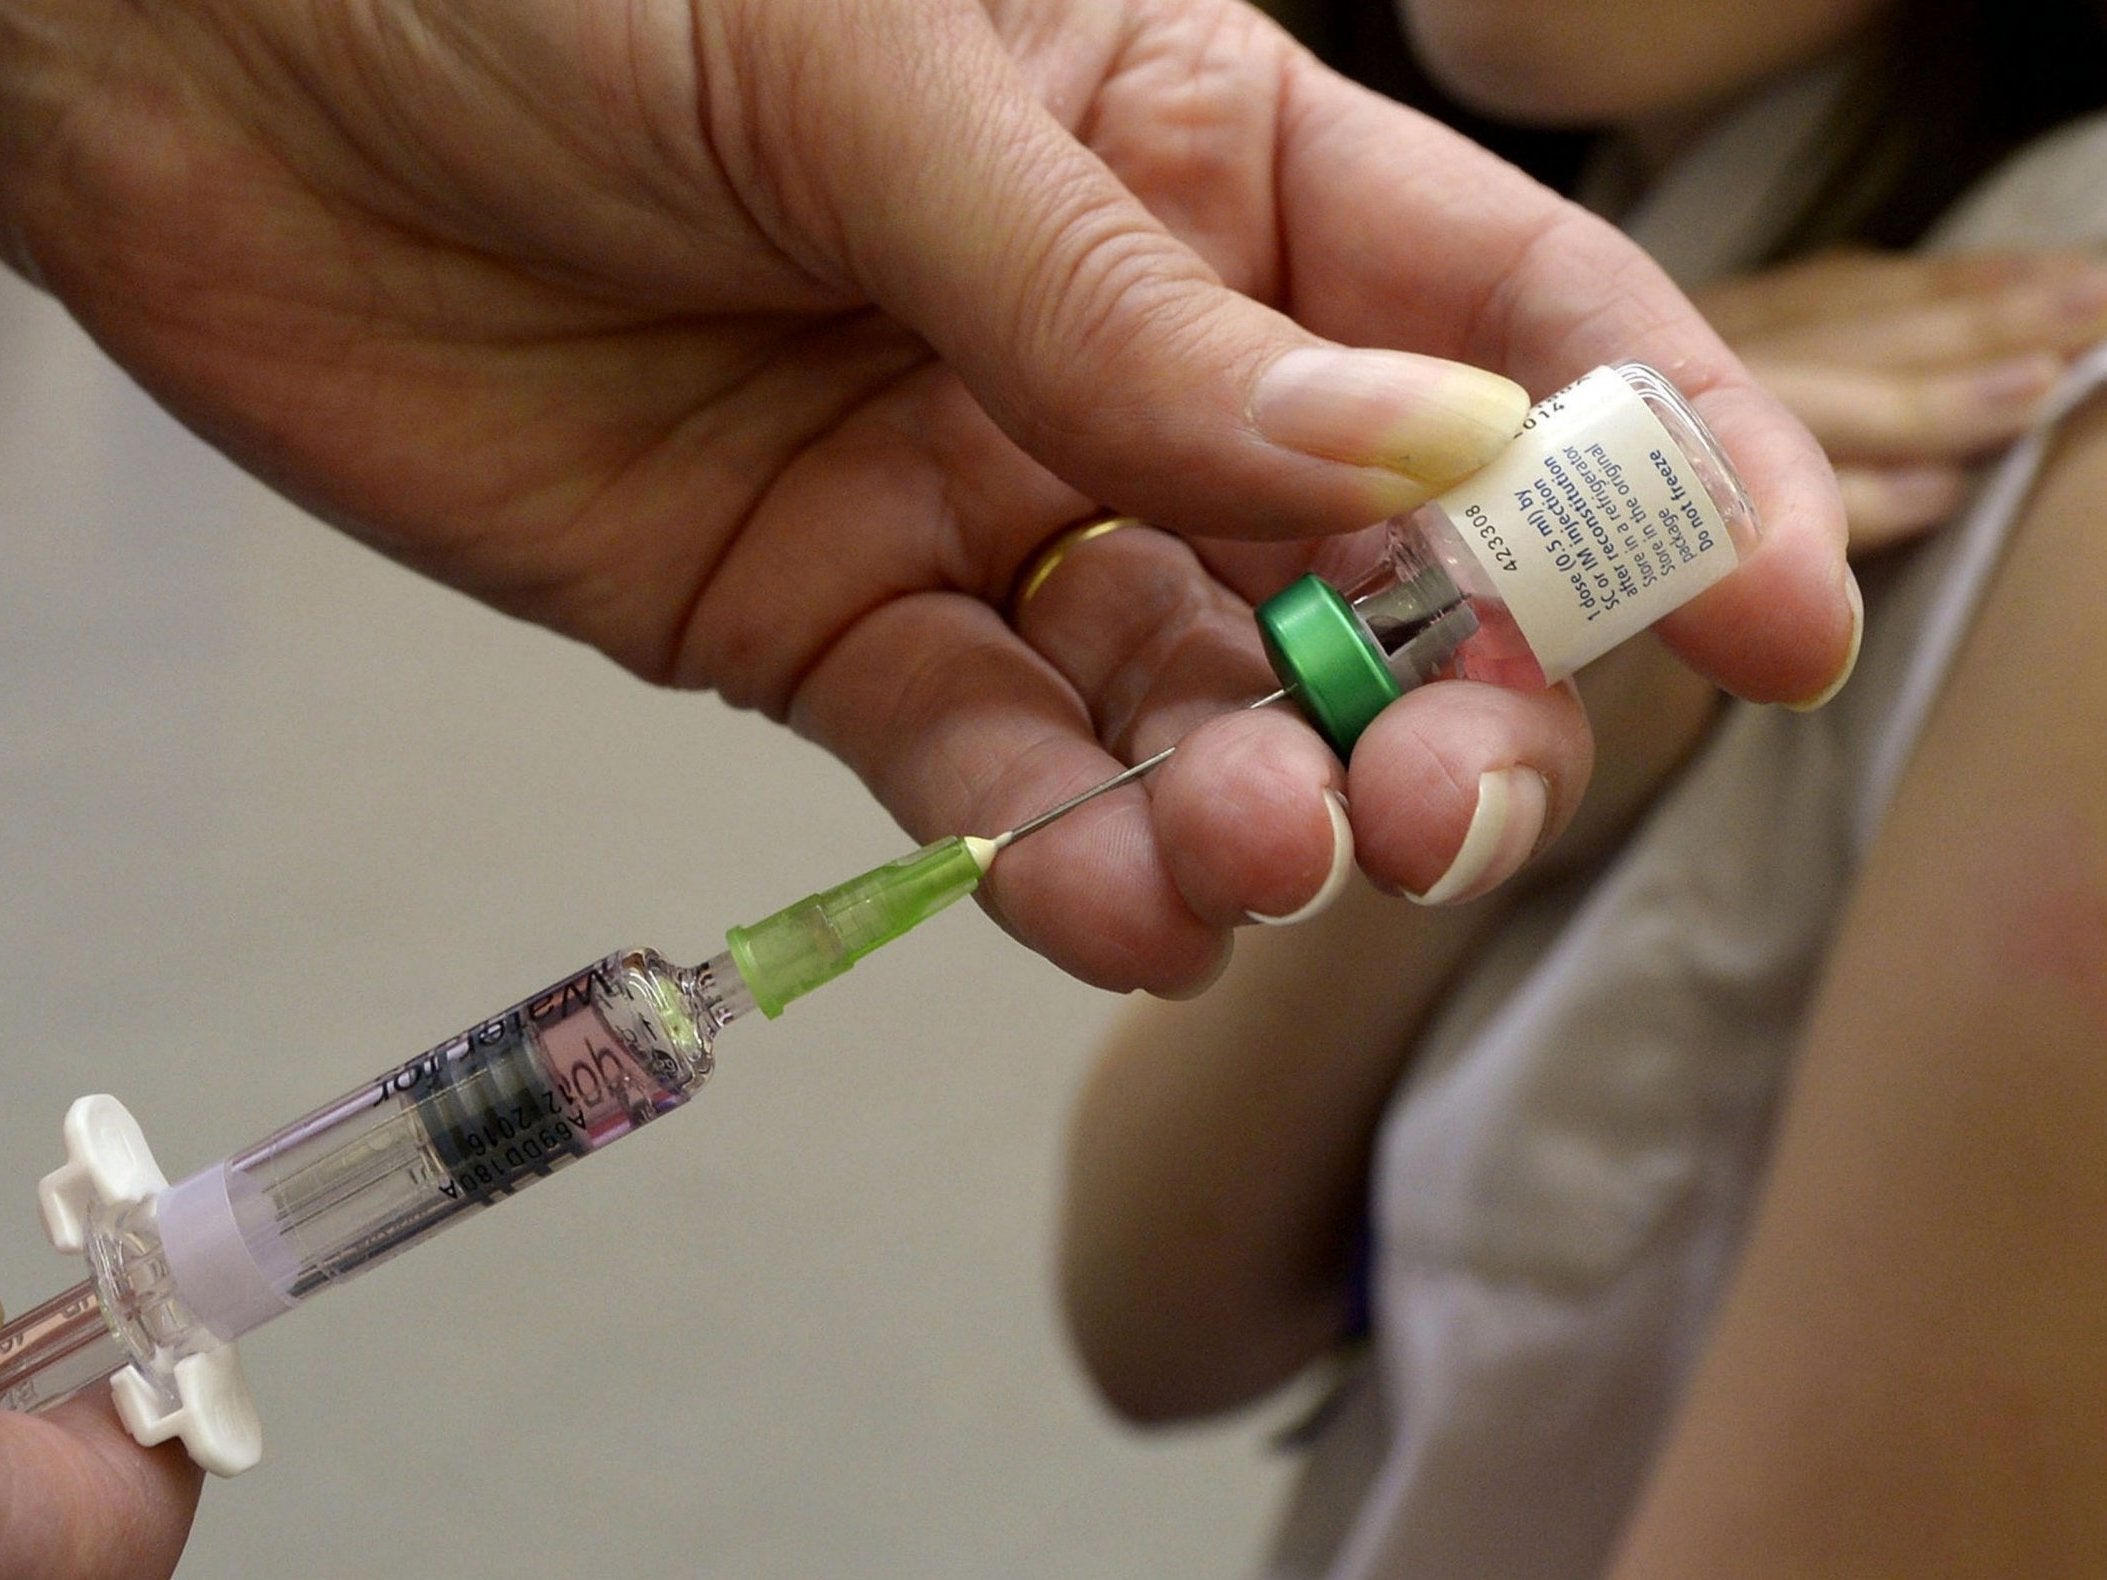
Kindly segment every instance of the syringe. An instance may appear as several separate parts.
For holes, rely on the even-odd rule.
[[[769,1016],[976,888],[995,855],[997,841],[953,836],[728,933],[728,949],[699,966],[680,969],[649,949],[614,953],[378,1076],[246,1149],[168,1185],[133,1118],[112,1097],[83,1097],[66,1116],[68,1163],[40,1183],[39,1200],[54,1244],[86,1255],[89,1277],[0,1329],[0,1409],[39,1412],[108,1377],[127,1425],[143,1443],[181,1437],[197,1462],[223,1475],[246,1469],[260,1453],[260,1431],[232,1342],[326,1287],[343,1282],[685,1103],[712,1071],[717,1036],[756,1007]]]

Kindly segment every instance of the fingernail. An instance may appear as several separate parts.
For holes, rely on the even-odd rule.
[[[1548,781],[1533,769],[1517,766],[1481,774],[1477,804],[1462,843],[1448,870],[1423,893],[1405,896],[1422,905],[1450,904],[1478,897],[1513,875],[1533,852],[1543,832],[1549,804]]]
[[[1327,789],[1324,793],[1333,836],[1332,861],[1324,879],[1313,896],[1295,911],[1282,915],[1270,915],[1254,912],[1246,912],[1252,921],[1266,926],[1288,926],[1311,919],[1331,906],[1343,890],[1354,867],[1354,842],[1346,801],[1337,791]]]
[[[1404,352],[1310,347],[1287,351],[1267,368],[1254,387],[1251,414],[1255,427],[1272,444],[1327,460],[1388,470],[1430,486],[1443,486],[1480,468],[1512,440],[1529,408],[1528,395],[1511,380],[1467,366]]]
[[[1855,576],[1847,573],[1846,590],[1853,617],[1853,625],[1846,659],[1840,671],[1822,691],[1811,699],[1784,704],[1790,711],[1811,712],[1822,708],[1841,691],[1852,675],[1859,656],[1864,630],[1864,611],[1862,595]]]

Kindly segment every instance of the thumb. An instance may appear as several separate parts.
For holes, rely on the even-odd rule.
[[[1311,335],[1282,314],[1229,288],[1038,101],[978,7],[926,6],[915,27],[935,35],[903,71],[863,71],[847,112],[858,131],[829,141],[828,169],[811,173],[824,190],[846,265],[880,306],[921,333],[1019,446],[1087,496],[1166,527],[1218,536],[1291,537],[1355,528],[1415,505],[1487,462],[1518,430],[1529,399],[1512,381],[1459,364],[1398,351],[1345,349]],[[1272,158],[1270,136],[1252,157]]]

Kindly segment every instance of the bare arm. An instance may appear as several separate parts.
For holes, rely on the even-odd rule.
[[[1497,899],[1452,912],[1417,909],[1358,883],[1317,923],[1242,940],[1228,976],[1202,999],[1188,1004],[1145,1003],[1124,1020],[1084,1089],[1072,1128],[1061,1281],[1069,1324],[1086,1367],[1115,1409],[1146,1422],[1229,1408],[1265,1393],[1337,1343],[1346,1325],[1348,1272],[1375,1122],[1408,1054],[1413,1033],[1448,969],[1499,912]]]
[[[2107,541],[2098,504],[2107,485],[2107,413],[2096,412],[2073,434],[2031,509],[1904,784],[1841,934],[1801,1059],[1767,1190],[1733,1291],[1616,1573],[1621,1577],[1779,1575],[2097,1575],[2107,1568],[2107,1011]]]

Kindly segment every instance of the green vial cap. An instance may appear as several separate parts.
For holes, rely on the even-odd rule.
[[[858,959],[907,932],[976,888],[995,852],[988,841],[954,836],[937,842],[823,892],[809,896],[751,926],[733,927],[726,936],[730,952],[757,1005],[771,1019],[780,1015],[786,1004],[849,970]]]
[[[1256,614],[1265,651],[1280,682],[1343,761],[1349,757],[1354,743],[1381,710],[1403,693],[1384,656],[1341,595],[1321,578],[1307,574],[1259,607]]]

